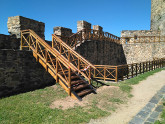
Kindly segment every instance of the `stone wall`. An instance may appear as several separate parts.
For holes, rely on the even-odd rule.
[[[44,39],[44,35],[45,25],[44,23],[40,22],[20,16],[17,16],[13,17],[9,17],[8,20],[8,31],[10,34],[10,36],[6,35],[0,34],[0,97],[2,97],[10,95],[28,91],[33,90],[50,85],[55,83],[55,81],[51,75],[47,72],[45,70],[40,64],[36,62],[35,58],[33,56],[32,51],[21,51],[19,50],[20,46],[20,30],[29,29],[31,29],[35,31],[40,37]],[[52,42],[47,41],[46,41],[50,46]]]
[[[155,31],[151,30],[123,30],[121,33],[121,43],[126,43],[123,41],[126,41],[130,43],[139,42],[139,40],[143,40],[141,39],[143,38],[140,39],[137,37],[141,36],[139,37],[144,36],[160,36],[160,31],[156,31],[155,29]],[[140,41],[142,42],[144,41]]]
[[[31,29],[36,33],[43,39],[45,39],[45,34],[44,36],[45,28],[45,24],[42,22],[41,22],[31,19],[20,16],[15,16],[13,17],[9,17],[8,20],[7,24],[8,30],[8,31],[11,35],[15,35],[18,38],[20,38],[20,31],[23,30],[27,29]]]
[[[88,22],[83,20],[81,21],[77,21],[77,32],[78,32],[83,29],[91,29],[91,24]]]
[[[162,42],[158,43],[142,43],[126,44],[122,44],[124,52],[127,62],[127,64],[136,63],[144,62],[147,61],[151,61],[156,58],[165,58],[165,42]]]
[[[0,53],[0,97],[9,95],[17,93],[24,92],[36,89],[55,83],[55,81],[48,72],[44,71],[46,70],[38,63],[34,61],[36,61],[34,57],[33,56],[31,51],[10,50],[2,50],[1,48]]]
[[[0,34],[0,49],[19,49],[20,45],[20,40],[14,37],[7,35]]]
[[[162,35],[165,35],[165,0],[151,0],[151,30],[160,30]]]
[[[63,27],[58,26],[53,28],[53,33],[57,35],[58,36],[63,36],[68,37],[72,35],[73,34],[71,29]]]
[[[105,41],[85,41],[85,42],[78,47],[77,47],[76,51],[85,58],[93,64],[98,65],[117,65],[126,64],[126,60],[122,46],[122,45],[117,44],[113,42]]]
[[[100,31],[101,33],[103,30],[103,28],[101,26],[97,25],[93,25],[93,29],[96,30]]]

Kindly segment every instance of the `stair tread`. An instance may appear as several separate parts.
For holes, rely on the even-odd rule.
[[[83,84],[82,84],[72,87],[73,90],[76,91],[84,88],[90,85],[85,83]]]
[[[76,75],[77,76],[71,76],[71,79],[75,79],[80,78],[80,77]]]
[[[78,80],[74,81],[71,81],[71,85],[74,85],[80,83],[84,83],[86,81],[82,80]]]
[[[78,96],[82,96],[92,92],[94,90],[92,89],[86,89],[84,90],[80,91],[82,92],[77,93]]]

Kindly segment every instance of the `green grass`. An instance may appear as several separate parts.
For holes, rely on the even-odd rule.
[[[54,89],[53,87],[49,87],[42,89],[37,90],[30,92],[20,94],[13,96],[0,99],[0,124],[23,124],[21,123],[27,124],[31,124],[29,123],[36,124],[69,124],[86,123],[90,121],[90,119],[95,119],[107,116],[119,106],[117,105],[124,103],[125,97],[122,96],[125,95],[121,92],[127,93],[130,98],[131,96],[130,92],[132,88],[132,85],[136,84],[145,79],[149,76],[153,74],[162,70],[163,69],[157,69],[157,70],[140,75],[136,77],[113,85],[119,86],[119,91],[113,90],[115,91],[111,91],[112,96],[110,97],[108,92],[105,89],[105,93],[94,95],[91,104],[90,104],[84,107],[78,106],[64,110],[60,109],[63,107],[52,109],[51,110],[50,105],[53,101],[58,100],[64,98],[68,96],[66,92],[59,85]],[[94,85],[98,85],[94,81]],[[162,115],[164,118],[165,112]],[[100,88],[103,85],[99,85]],[[97,106],[101,104],[101,107]]]
[[[22,124],[20,123],[29,124],[31,123],[36,124],[43,124],[47,123],[60,124],[68,123],[66,124],[74,124],[78,123],[87,122],[92,118],[94,118],[94,119],[108,115],[108,112],[104,111],[100,109],[96,106],[90,106],[88,110],[89,111],[84,110],[82,107],[76,106],[73,108],[67,110],[57,109],[51,109],[49,106],[52,102],[59,99],[64,98],[68,96],[63,89],[59,86],[55,90],[51,87],[46,88],[38,90],[17,95],[1,99],[0,100],[0,123],[3,124],[9,124],[7,123],[13,124],[17,124],[15,123]]]
[[[164,99],[163,105],[164,107],[159,120],[158,120],[153,124],[165,124],[165,101]]]

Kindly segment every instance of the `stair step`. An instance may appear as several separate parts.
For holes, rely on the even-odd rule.
[[[71,76],[71,79],[80,79],[80,77],[78,76]]]
[[[69,75],[68,74],[68,72],[65,72],[65,75]],[[71,75],[76,74],[73,72],[71,72]],[[58,72],[62,75],[64,75],[62,72]]]
[[[86,81],[82,80],[77,80],[75,81],[71,81],[71,85],[73,85],[83,83]]]
[[[89,85],[85,83],[83,84],[81,84],[73,87],[71,88],[75,91],[88,87],[86,86],[90,86]]]
[[[84,90],[80,91],[82,92],[77,93],[78,96],[83,96],[92,92],[93,92],[93,89],[86,89]]]

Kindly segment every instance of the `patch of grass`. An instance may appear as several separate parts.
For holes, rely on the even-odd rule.
[[[14,124],[21,123],[28,124],[32,123],[37,124],[43,124],[47,123],[60,124],[68,123],[66,124],[74,124],[86,122],[93,118],[94,119],[105,116],[109,115],[109,113],[105,111],[102,110],[95,105],[94,104],[90,106],[88,111],[79,106],[65,110],[54,108],[56,109],[52,109],[49,107],[52,102],[59,99],[64,98],[68,96],[66,92],[58,85],[57,84],[57,88],[49,87],[31,92],[29,92],[13,96],[0,99],[0,122],[1,124],[5,124],[9,123]]]
[[[127,97],[133,97],[130,93],[131,89],[133,88],[130,86],[136,84],[145,79],[149,76],[153,74],[162,70],[163,69],[157,69],[157,70],[140,75],[136,77],[113,85],[120,87],[115,89],[115,88],[104,90],[100,94],[90,97],[92,98],[89,105],[85,106],[86,107],[81,107],[77,105],[72,108],[70,108],[66,110],[62,110],[62,106],[60,106],[59,110],[58,108],[52,109],[51,110],[50,105],[53,101],[61,99],[67,97],[68,95],[61,87],[60,85],[56,85],[56,88],[52,87],[48,87],[43,89],[36,90],[31,92],[20,94],[13,96],[0,99],[0,123],[4,124],[9,123],[13,124],[18,123],[30,124],[28,123],[41,124],[50,123],[57,124],[62,124],[66,123],[69,124],[86,123],[90,121],[90,119],[95,119],[110,115],[111,112],[115,111],[118,106],[126,101]],[[98,82],[93,82],[94,85],[100,87],[107,84],[102,82],[101,84],[97,83]],[[165,112],[163,112],[162,116],[164,119],[165,113]]]
[[[161,114],[160,119],[155,122],[154,124],[165,124],[165,100],[164,98],[163,107],[164,105],[163,110]]]
[[[122,100],[118,98],[110,98],[109,101],[112,102],[119,103],[123,103],[123,100]]]

